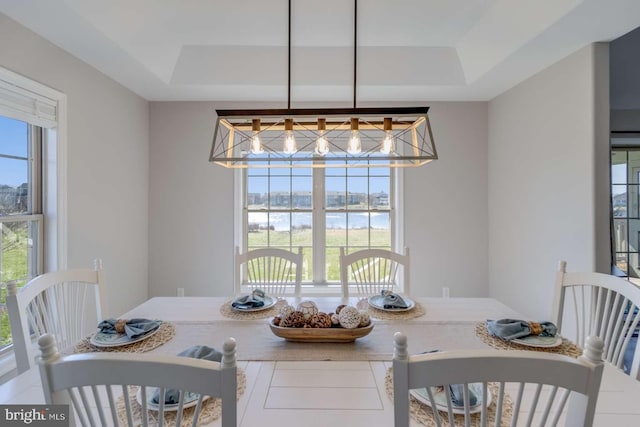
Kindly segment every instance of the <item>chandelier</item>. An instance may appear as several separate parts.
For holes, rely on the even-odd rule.
[[[353,108],[307,109],[291,109],[291,0],[289,0],[288,106],[283,109],[216,110],[217,117],[209,161],[228,168],[236,168],[355,167],[403,167],[420,166],[438,158],[428,115],[429,107],[356,108],[357,70],[357,0],[354,0],[354,63]]]

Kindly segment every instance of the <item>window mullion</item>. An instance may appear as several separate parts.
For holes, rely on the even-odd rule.
[[[325,203],[325,172],[324,168],[313,168],[312,174],[313,178],[312,201],[312,226],[313,280],[314,284],[322,284],[326,283],[326,253],[325,255],[326,239],[325,226],[326,226]]]

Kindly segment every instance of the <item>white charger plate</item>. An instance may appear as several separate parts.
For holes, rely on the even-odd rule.
[[[155,391],[159,388],[153,387],[146,387],[147,409],[155,411],[159,411],[159,404],[153,402],[153,398]],[[197,405],[199,394],[187,392],[184,399],[183,410]],[[164,408],[164,412],[178,411],[179,404],[165,404]],[[136,395],[136,399],[138,403],[142,407],[142,387],[140,387]],[[203,404],[210,397],[206,395],[203,399]]]
[[[511,340],[511,342],[519,344],[525,346],[537,348],[551,348],[559,346],[562,344],[562,337],[558,335],[551,337],[539,336],[532,335],[525,337]]]
[[[125,334],[109,334],[98,331],[91,335],[89,339],[90,343],[94,346],[103,348],[116,347],[132,344],[147,339],[157,333],[160,328],[159,327],[143,335],[136,338],[130,338]]]
[[[447,398],[444,389],[439,389],[435,387],[430,387],[436,404],[436,410],[447,412],[448,411],[447,404]],[[482,383],[469,383],[469,390],[473,391],[477,398],[477,404],[469,408],[469,413],[476,413],[482,411]],[[431,405],[426,388],[411,390],[410,393],[420,402],[430,407]],[[464,414],[464,408],[451,405],[453,414]],[[492,404],[492,394],[487,387],[488,398],[487,407]]]
[[[245,312],[253,312],[260,311],[268,309],[272,307],[277,303],[277,299],[266,295],[264,297],[264,305],[260,307],[240,308],[233,307],[231,304],[231,308],[236,311]]]
[[[375,295],[368,298],[369,305],[377,309],[385,311],[394,312],[402,312],[412,310],[415,306],[415,302],[408,297],[402,296],[402,298],[405,302],[407,304],[407,308],[384,308],[384,296],[380,294],[379,295]]]

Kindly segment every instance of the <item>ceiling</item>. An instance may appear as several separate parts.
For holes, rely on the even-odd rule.
[[[612,40],[640,26],[640,0],[359,0],[357,16],[357,102],[417,102],[451,100],[489,100],[548,66],[592,42]],[[148,100],[264,101],[287,104],[288,0],[1,0],[0,11]],[[354,59],[354,5],[352,0],[292,0],[291,49],[291,101],[294,108],[296,102],[353,102]]]

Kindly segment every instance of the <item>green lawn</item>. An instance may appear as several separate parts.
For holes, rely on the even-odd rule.
[[[340,281],[339,260],[339,248],[348,245],[355,249],[374,248],[390,248],[390,231],[386,229],[354,229],[350,230],[340,229],[331,229],[326,231],[326,247],[327,281]],[[279,247],[286,249],[293,248],[294,250],[299,246],[303,246],[303,281],[312,280],[312,231],[309,229],[289,231],[272,231],[262,230],[248,234],[248,241],[249,249],[268,246]]]
[[[352,230],[336,229],[327,230],[326,243],[327,277],[329,281],[340,281],[339,260],[339,248],[348,244],[354,248],[364,248],[373,247],[390,248],[390,231],[382,229],[356,229]],[[14,223],[2,233],[2,282],[25,278],[28,274],[27,258],[28,244],[26,223]],[[285,249],[303,247],[303,281],[312,280],[312,231],[307,229],[290,232],[260,230],[249,234],[249,248],[271,246],[280,247]],[[8,316],[4,308],[6,289],[0,295],[0,347],[11,343],[11,337]],[[19,285],[24,285],[24,279]],[[5,223],[3,227],[9,226]]]
[[[24,285],[24,278],[28,275],[27,257],[28,249],[27,226],[27,222],[20,222],[18,223],[10,223],[0,224],[3,228],[1,233],[2,241],[1,247],[2,252],[0,269],[2,270],[2,283],[12,280],[21,280],[18,284],[20,286]],[[0,292],[0,348],[11,343],[11,336],[8,315],[4,306],[6,298],[6,288]]]

